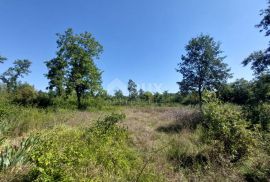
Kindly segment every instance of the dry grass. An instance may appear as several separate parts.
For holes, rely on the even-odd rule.
[[[194,109],[182,107],[183,108],[171,107],[155,107],[151,108],[126,108],[122,110],[127,116],[121,126],[126,127],[131,134],[132,141],[138,150],[145,156],[146,160],[150,160],[150,163],[156,167],[159,173],[164,175],[168,181],[185,181],[184,175],[179,172],[175,171],[174,166],[170,163],[168,161],[166,152],[171,140],[175,138],[179,137],[179,132],[161,132],[158,128],[166,127],[174,125],[181,125],[186,122],[186,119],[196,111]],[[189,132],[184,130],[180,132],[182,133]]]
[[[187,123],[193,122],[197,119],[197,115],[193,119],[192,117],[196,111],[195,109],[184,107],[178,108],[180,107],[127,107],[125,108],[121,108],[118,112],[124,113],[126,116],[126,118],[120,125],[127,129],[129,131],[132,143],[139,152],[144,156],[147,166],[151,165],[156,167],[157,171],[161,174],[163,174],[168,181],[181,181],[185,180],[184,175],[179,172],[176,172],[173,164],[169,163],[167,157],[167,148],[171,140],[176,138],[180,136],[179,134],[180,130],[169,130],[163,131],[159,128],[169,128],[173,126],[182,126],[186,127]],[[69,117],[64,123],[70,126],[75,127],[86,127],[90,125],[98,119],[102,119],[105,115],[109,114],[105,112],[96,112],[78,111],[76,112],[68,113]],[[189,132],[184,130],[182,130],[181,133]]]
[[[132,145],[144,156],[146,166],[154,166],[159,174],[163,175],[167,181],[198,181],[198,176],[188,176],[182,171],[177,171],[173,163],[168,160],[168,151],[172,141],[176,139],[180,143],[190,139],[192,134],[191,130],[194,128],[201,119],[199,114],[196,109],[187,107],[128,107],[124,108],[124,107],[117,111],[126,114],[126,119],[119,124],[124,127],[129,131]],[[106,112],[98,112],[76,111],[65,112],[61,113],[57,113],[53,116],[48,117],[46,122],[44,128],[52,127],[58,124],[64,124],[73,127],[87,127],[93,124],[97,119],[101,119],[110,113]],[[212,173],[207,174],[208,177],[202,177],[201,180],[214,181],[221,178],[226,172]],[[14,138],[8,142],[16,145],[16,140],[20,140],[23,135],[19,138]],[[40,130],[40,126],[36,128]],[[26,169],[22,169],[23,171],[27,171]],[[9,173],[4,175],[10,175]]]

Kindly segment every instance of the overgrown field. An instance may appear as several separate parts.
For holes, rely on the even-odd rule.
[[[1,134],[0,177],[2,181],[269,181],[270,173],[270,163],[269,132],[262,132],[259,125],[252,125],[244,119],[244,113],[240,107],[228,104],[223,104],[218,101],[212,101],[204,105],[202,114],[198,108],[184,106],[178,107],[121,107],[113,111],[80,111],[45,109],[17,106],[2,102],[0,108]]]

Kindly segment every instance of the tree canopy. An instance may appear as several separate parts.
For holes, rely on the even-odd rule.
[[[270,61],[270,48],[269,46],[266,50],[260,51],[255,52],[248,56],[242,63],[245,67],[246,66],[249,64],[251,64],[251,69],[254,71],[255,75],[259,75],[269,71]],[[260,33],[261,32],[265,31],[265,35],[267,38],[270,34],[270,0],[268,2],[268,6],[266,9],[262,10],[260,15],[264,17],[263,18],[258,25],[255,26],[260,29]]]
[[[136,83],[132,80],[129,80],[128,83],[129,98],[131,100],[135,100],[137,98],[138,94],[137,87]]]
[[[220,43],[215,42],[213,38],[208,35],[201,35],[197,37],[190,40],[188,44],[185,48],[186,52],[186,55],[182,55],[182,60],[178,65],[177,71],[183,76],[182,81],[178,82],[181,92],[185,93],[192,92],[197,92],[199,99],[200,105],[202,102],[202,94],[204,90],[214,90],[219,88],[223,84],[227,81],[227,79],[231,77],[230,70],[228,67],[228,65],[223,62],[225,57],[221,55],[223,53],[220,49]]]
[[[19,78],[23,78],[25,76],[23,75],[28,75],[30,72],[29,67],[30,69],[31,63],[29,60],[23,59],[25,60],[18,60],[14,61],[13,65],[15,66],[8,68],[4,73],[0,75],[0,79],[3,80],[1,81],[7,85],[8,92],[15,90],[16,90],[17,85],[18,81]]]
[[[74,34],[72,29],[68,29],[64,34],[57,34],[58,38],[57,42],[58,48],[57,52],[57,56],[51,60],[46,62],[48,69],[48,74],[46,74],[47,78],[50,80],[48,88],[51,90],[56,89],[57,95],[62,95],[65,90],[65,94],[69,94],[73,91],[76,92],[78,108],[81,108],[81,98],[87,93],[94,95],[101,90],[101,76],[102,72],[97,67],[93,59],[98,59],[100,54],[103,50],[103,48],[94,38],[90,32],[86,32],[79,34]]]

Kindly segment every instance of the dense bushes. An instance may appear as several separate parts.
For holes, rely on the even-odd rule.
[[[37,93],[34,87],[28,84],[22,84],[18,86],[15,93],[14,92],[13,101],[15,102],[25,106],[29,105],[33,105],[35,102],[37,98]]]
[[[270,162],[269,133],[260,131],[256,124],[250,122],[242,111],[241,107],[230,104],[224,104],[213,96],[213,94],[207,93],[204,98],[205,102],[202,109],[203,120],[194,131],[181,133],[171,141],[167,152],[167,156],[177,170],[182,171],[188,179],[196,178],[208,180],[214,180],[229,179],[235,181],[246,179],[248,181],[267,181],[270,176],[270,170],[269,166]],[[262,104],[258,110],[257,114],[258,120],[266,122],[269,118],[269,106],[266,104]],[[207,172],[207,178],[204,176]],[[254,116],[254,112],[250,115]]]
[[[223,104],[216,100],[208,103],[203,107],[203,112],[205,121],[204,124],[206,128],[206,134],[209,139],[213,140],[217,140],[223,143],[225,151],[230,155],[233,161],[236,161],[240,159],[244,156],[248,154],[249,150],[253,143],[253,139],[252,132],[246,128],[248,128],[247,121],[245,121],[240,109],[236,107],[229,104]]]

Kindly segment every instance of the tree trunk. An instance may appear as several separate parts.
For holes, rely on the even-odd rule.
[[[80,109],[82,108],[81,101],[81,93],[78,91],[76,91],[77,97],[77,108]]]
[[[202,93],[201,86],[199,86],[198,95],[199,93],[199,105],[201,111],[202,109]]]

